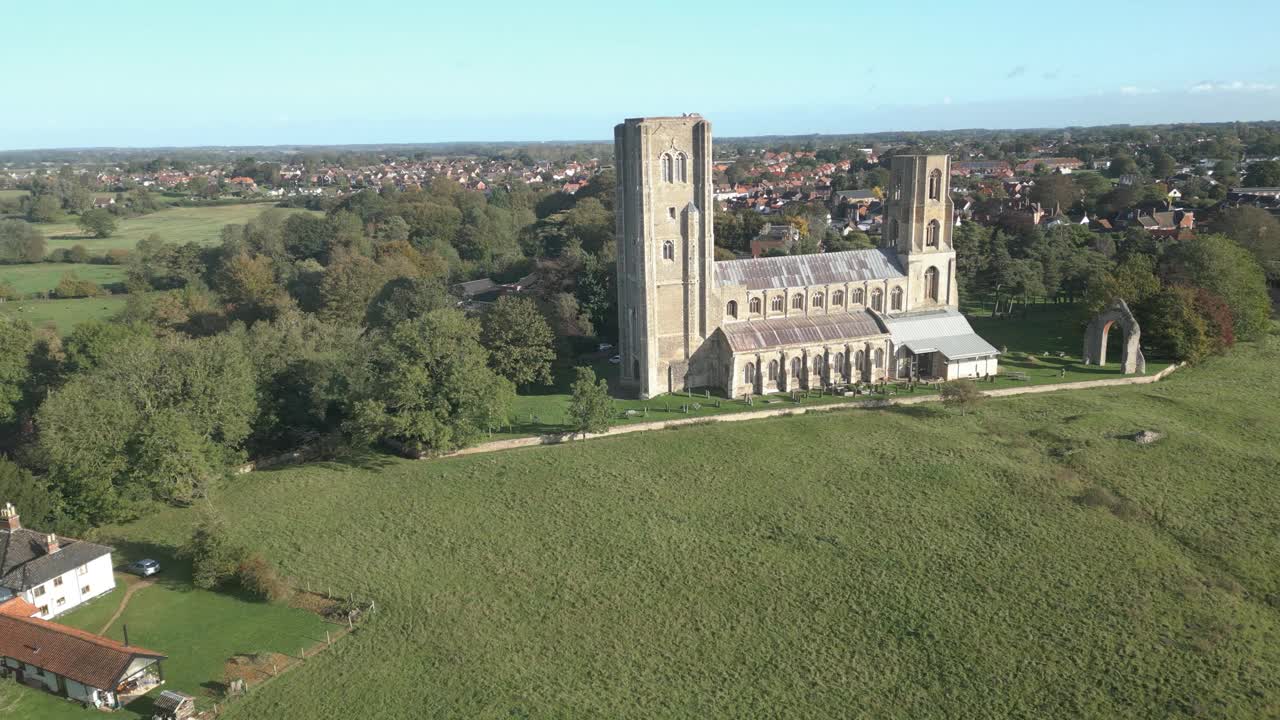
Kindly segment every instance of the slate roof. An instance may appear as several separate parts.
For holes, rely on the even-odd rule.
[[[112,552],[113,548],[58,535],[60,549],[52,554],[46,552],[45,543],[46,534],[24,528],[14,530],[0,529],[0,586],[16,594],[23,592]]]
[[[974,332],[965,317],[954,309],[947,309],[887,317],[884,321],[895,343],[902,345],[915,354],[939,352],[948,359],[955,360],[990,355],[1000,355],[999,351]]]
[[[835,313],[822,315],[782,317],[769,319],[725,324],[722,328],[732,352],[749,352],[800,344],[822,344],[881,335],[887,331],[868,310],[854,313]]]
[[[749,290],[773,289],[899,278],[906,277],[898,263],[897,251],[881,248],[837,252],[722,261],[715,263],[715,273],[720,284],[745,286]]]
[[[0,604],[0,655],[46,670],[94,688],[114,691],[128,667],[136,658],[166,659],[164,654],[136,646],[128,646],[100,636],[34,617],[26,616],[27,611],[34,612],[35,608],[19,597]]]

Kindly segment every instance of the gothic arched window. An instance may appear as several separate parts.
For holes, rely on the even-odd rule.
[[[865,365],[865,358],[864,351],[860,350],[855,352],[854,361],[854,370],[861,373]]]
[[[834,357],[833,366],[833,372],[842,378],[845,374],[845,357],[842,352],[838,352]]]
[[[864,292],[861,288],[857,288],[852,291],[852,304],[860,305],[864,304],[865,300],[864,296]]]
[[[734,300],[730,300],[727,305],[727,315],[734,318],[738,318],[738,303]]]
[[[784,296],[779,295],[772,298],[771,303],[771,311],[776,312],[782,312],[784,309]]]
[[[899,287],[895,287],[891,293],[891,308],[895,311],[902,311],[903,295],[903,290]]]
[[[792,309],[798,310],[803,309],[804,303],[804,298],[802,293],[796,293],[792,299]]]
[[[874,360],[875,368],[879,369],[884,366],[884,350],[880,348],[876,348],[874,355]]]
[[[757,314],[761,313],[762,304],[760,298],[756,297],[750,299],[749,304],[749,312],[753,314]]]
[[[800,357],[793,357],[791,361],[791,376],[797,378],[801,376],[802,362]]]
[[[822,308],[824,305],[824,294],[820,292],[814,294],[812,302],[812,307],[818,308]]]
[[[825,367],[825,356],[821,354],[817,354],[814,358],[813,363],[813,373],[820,378],[823,374]]]
[[[663,153],[660,157],[662,178],[664,182],[673,182],[674,177],[673,160],[672,156],[667,153]]]
[[[833,293],[832,298],[832,306],[838,307],[843,306],[844,302],[844,291],[838,290]]]
[[[936,169],[929,174],[928,196],[930,200],[937,200],[941,198],[942,175],[940,170]]]
[[[877,288],[872,291],[871,296],[871,303],[872,309],[878,312],[883,312],[883,293],[881,289]]]
[[[664,260],[674,260],[674,243],[669,240],[663,243],[662,256]]]
[[[688,182],[687,175],[687,156],[682,152],[676,154],[676,177],[679,182]]]
[[[768,368],[768,379],[771,383],[777,380],[779,365],[778,361],[775,359],[770,361]]]
[[[940,228],[940,223],[936,220],[931,220],[927,226],[926,239],[926,246],[935,248],[939,246]]]
[[[937,302],[939,298],[939,272],[936,267],[931,267],[926,270],[924,275],[925,295],[928,299]]]
[[[750,384],[754,384],[755,380],[755,367],[753,363],[749,362],[744,366],[744,383]]]

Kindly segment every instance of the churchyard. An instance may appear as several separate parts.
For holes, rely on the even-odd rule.
[[[1111,362],[1104,366],[1084,365],[1081,358],[1083,337],[1079,306],[1068,304],[1041,304],[1007,317],[993,317],[975,305],[968,308],[974,330],[998,348],[1008,351],[1000,359],[1001,376],[979,383],[980,390],[1117,378],[1121,377],[1117,351],[1109,356]],[[754,397],[751,401],[726,399],[713,392],[697,391],[664,395],[644,401],[619,395],[615,400],[615,425],[691,417],[711,417],[724,414],[774,408],[858,402],[891,396],[937,393],[936,386],[920,384],[913,389],[904,384],[891,382],[879,391],[850,398],[817,391]],[[555,368],[556,384],[544,392],[533,391],[518,395],[513,408],[511,425],[494,433],[494,439],[567,432],[570,428],[567,412],[574,364],[590,364],[598,376],[607,379],[611,387],[618,386],[618,366],[608,362],[609,350],[560,364]],[[1148,358],[1148,373],[1158,372],[1170,363],[1159,358]],[[1113,342],[1118,345],[1120,333],[1114,333]]]
[[[965,416],[931,405],[699,426],[566,445],[422,462],[372,455],[238,476],[214,488],[209,499],[237,540],[263,552],[296,584],[326,584],[376,600],[379,614],[356,634],[231,706],[227,718],[361,717],[488,716],[755,716],[785,707],[796,716],[961,717],[1264,717],[1280,708],[1280,500],[1273,491],[1280,431],[1280,380],[1269,370],[1280,358],[1280,328],[1155,384],[990,400]],[[279,635],[218,637],[218,632],[150,634],[146,611],[174,602],[173,615],[250,623],[280,609],[159,587],[128,621],[139,642],[209,658],[268,644]],[[199,511],[173,507],[135,523],[102,529],[102,540],[165,554],[188,538]],[[209,677],[215,664],[193,658],[186,674]],[[1150,446],[1129,439],[1144,428],[1165,436]],[[313,628],[302,621],[279,632],[307,635]]]

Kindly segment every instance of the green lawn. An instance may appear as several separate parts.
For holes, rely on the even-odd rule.
[[[128,296],[123,294],[93,298],[12,301],[0,303],[0,313],[22,319],[36,327],[52,327],[63,335],[69,334],[79,322],[91,319],[105,319],[117,313],[124,308]]]
[[[90,280],[101,285],[111,283],[123,282],[127,276],[124,266],[113,265],[59,263],[37,263],[33,264],[0,265],[0,284],[8,283],[23,295],[40,292],[52,291],[65,273],[74,272],[79,278]]]
[[[211,501],[239,539],[266,552],[290,577],[372,597],[380,612],[361,632],[233,706],[227,718],[500,717],[1259,718],[1280,714],[1280,375],[1280,328],[1263,343],[1247,345],[1155,384],[992,400],[963,417],[932,406],[855,411],[689,428],[423,463],[375,455],[239,476],[212,492]],[[195,509],[175,509],[102,533],[115,542],[163,550],[184,540],[197,516]],[[1141,428],[1168,435],[1146,447],[1125,438]],[[155,642],[138,616],[138,642]],[[192,645],[221,630],[190,631]]]
[[[70,248],[78,244],[84,245],[92,255],[100,255],[113,248],[133,249],[138,241],[157,233],[166,241],[180,243],[192,242],[211,244],[217,241],[222,227],[227,224],[244,223],[255,218],[262,212],[272,207],[272,203],[245,203],[240,204],[200,207],[175,207],[144,215],[120,220],[116,231],[109,238],[101,239],[85,236],[71,216],[64,222],[36,225],[48,239],[48,249]],[[309,212],[304,210],[294,210],[294,212]]]

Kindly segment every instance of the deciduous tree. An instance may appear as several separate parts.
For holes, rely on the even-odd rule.
[[[517,386],[540,382],[548,385],[551,381],[551,364],[555,357],[553,346],[554,337],[546,320],[532,299],[508,295],[500,298],[485,314],[482,320],[481,342],[489,351],[491,368]]]

